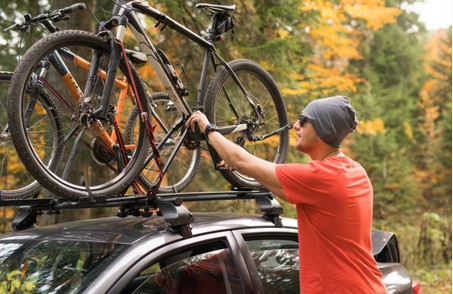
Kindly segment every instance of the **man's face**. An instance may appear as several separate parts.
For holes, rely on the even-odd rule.
[[[293,126],[296,131],[296,143],[295,145],[296,149],[304,153],[309,154],[315,149],[316,145],[320,139],[316,133],[315,130],[309,120],[302,114],[297,122]]]

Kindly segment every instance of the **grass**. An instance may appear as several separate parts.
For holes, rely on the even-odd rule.
[[[452,293],[452,269],[451,264],[443,264],[430,269],[420,269],[412,273],[412,278],[416,281],[421,285],[422,293],[435,294],[441,294]]]

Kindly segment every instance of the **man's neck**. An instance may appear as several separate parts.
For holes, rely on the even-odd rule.
[[[322,160],[331,157],[337,156],[341,154],[341,148],[338,148],[327,145],[325,145],[321,147],[316,149],[315,151],[308,155],[310,156],[312,160]]]

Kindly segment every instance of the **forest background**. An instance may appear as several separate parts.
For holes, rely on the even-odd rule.
[[[213,4],[238,4],[234,15],[236,27],[233,34],[228,32],[219,46],[222,55],[230,59],[247,58],[258,62],[269,71],[277,81],[286,103],[290,120],[294,122],[305,105],[314,99],[336,95],[347,95],[357,111],[360,122],[357,132],[348,138],[343,148],[344,152],[365,166],[374,187],[374,228],[395,232],[398,238],[403,262],[415,279],[421,282],[424,293],[451,293],[452,211],[451,171],[452,131],[451,113],[452,91],[452,28],[428,31],[417,15],[402,8],[419,0],[254,0],[218,1],[210,0]],[[19,1],[0,1],[1,29],[22,18],[22,14],[28,12],[35,15],[51,7],[58,8],[77,2],[85,2],[90,9],[72,16],[68,22],[61,23],[61,27],[97,31],[97,20],[108,19],[113,0],[74,1],[70,0],[23,0]],[[190,93],[196,93],[203,51],[168,31],[155,29],[153,20],[145,20],[151,37],[169,56],[174,64],[183,64],[187,68]],[[209,20],[195,8],[196,1],[153,0],[149,2],[196,32],[202,32]],[[0,31],[0,70],[14,70],[18,58],[31,43],[39,38],[39,31],[20,38],[16,33]],[[200,170],[189,191],[229,190],[228,184],[213,168],[207,153]],[[189,205],[192,211],[219,211],[258,212],[251,202],[206,202]],[[65,211],[57,215],[43,215],[39,221],[41,225],[70,220],[112,215],[112,210],[86,210],[80,211]],[[0,208],[0,228],[2,232],[10,230],[15,210],[10,208]],[[160,91],[152,68],[145,67],[140,69],[141,76],[147,83],[149,92]],[[307,157],[290,149],[287,162],[308,162]],[[286,217],[295,217],[295,207],[283,202]],[[291,144],[295,135],[291,132]]]

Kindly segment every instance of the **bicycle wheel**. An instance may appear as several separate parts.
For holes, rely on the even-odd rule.
[[[138,126],[134,128],[137,132],[135,145],[124,146],[125,137],[125,126],[128,115],[135,106],[135,101],[140,101],[144,111],[148,112],[146,93],[135,70],[131,67],[132,75],[130,75],[125,62],[121,59],[112,90],[108,92],[109,103],[105,120],[98,119],[96,111],[100,105],[105,83],[105,74],[110,58],[110,43],[90,33],[70,30],[59,32],[49,35],[33,45],[25,54],[12,79],[8,97],[11,102],[8,106],[9,120],[13,142],[20,157],[32,175],[45,187],[57,196],[73,200],[83,197],[115,197],[124,194],[137,175],[147,152],[149,141],[146,135],[146,122],[142,120],[137,121]],[[26,121],[38,115],[40,110],[33,105],[34,99],[26,95],[26,84],[31,84],[31,91],[46,93],[53,100],[63,125],[62,156],[56,169],[49,169],[42,145],[48,141],[40,142],[31,136],[31,130]],[[86,95],[81,94],[87,85],[89,62],[94,54],[99,54],[99,68],[93,82],[92,90]],[[139,97],[134,97],[130,85],[134,80]],[[41,131],[43,135],[53,130],[49,128]],[[23,109],[27,109],[28,117]]]
[[[200,160],[201,148],[189,149],[183,143],[176,154],[163,178],[159,191],[166,193],[182,191],[191,183],[196,173]],[[176,108],[171,101],[168,94],[164,93],[153,93],[149,98],[150,107],[152,115],[152,123],[155,127],[154,133],[157,143],[160,143],[171,130],[176,123],[181,120],[183,116]],[[159,151],[161,160],[165,164],[169,159],[171,154],[175,149],[176,145],[181,138],[181,129],[173,133],[162,145]],[[156,165],[155,161],[151,161],[142,171],[139,177],[149,188],[155,183],[159,174],[159,170]],[[133,126],[135,126],[139,115],[139,109],[135,108],[129,117],[126,129],[129,142],[134,142],[133,133]]]
[[[11,138],[10,128],[7,123],[7,98],[8,88],[12,77],[12,73],[6,72],[0,72],[0,169],[0,191],[3,200],[20,199],[35,197],[39,193],[41,186],[27,170],[20,160],[14,148]],[[41,115],[36,117],[37,119],[28,123],[33,126],[34,137],[41,133],[38,131],[44,127],[51,127],[53,131],[48,133],[50,135],[42,139],[51,142],[48,161],[51,168],[55,166],[61,153],[57,147],[62,140],[62,124],[54,106],[48,96],[43,93],[38,97],[37,102],[41,110]]]
[[[237,133],[226,135],[228,139],[242,147],[252,154],[263,159],[277,163],[281,163],[285,161],[287,153],[289,137],[288,128],[284,128],[288,123],[286,107],[276,84],[270,74],[257,64],[249,60],[239,59],[228,63],[232,70],[238,78],[261,115],[261,121],[256,115],[243,93],[226,68],[222,68],[216,72],[208,88],[206,104],[206,115],[211,122],[220,126],[224,126],[245,123],[249,126],[247,130]],[[236,171],[220,170],[223,176],[235,187],[257,188],[262,186],[253,179]],[[278,134],[262,139],[257,139],[255,135],[265,136],[281,128],[283,128]]]

